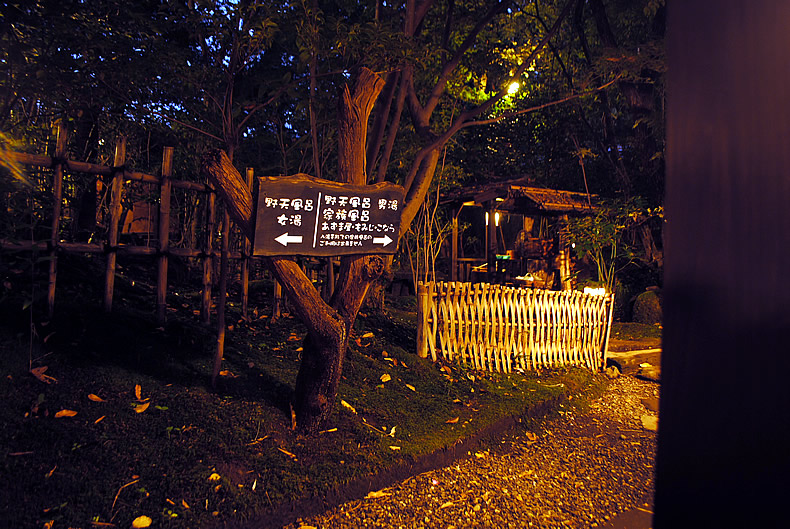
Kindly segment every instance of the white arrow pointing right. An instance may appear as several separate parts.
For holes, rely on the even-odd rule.
[[[383,244],[381,245],[386,246],[389,244],[393,241],[389,236],[386,235],[382,237],[374,237],[373,240],[373,244]]]
[[[302,235],[294,236],[289,236],[287,232],[274,239],[285,247],[290,243],[301,243],[303,239]]]

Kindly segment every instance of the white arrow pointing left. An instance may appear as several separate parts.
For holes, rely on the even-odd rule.
[[[386,246],[389,244],[393,241],[389,236],[386,235],[382,237],[374,237],[373,240],[373,244],[383,244],[381,245]]]
[[[284,246],[286,246],[290,243],[301,243],[303,239],[302,235],[293,236],[289,236],[287,232],[274,239],[278,242]]]

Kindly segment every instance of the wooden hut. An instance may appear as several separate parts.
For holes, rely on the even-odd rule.
[[[488,183],[482,186],[473,187],[445,196],[443,203],[453,209],[453,217],[450,254],[450,280],[455,281],[484,281],[492,283],[510,283],[537,287],[570,289],[570,248],[555,229],[569,216],[586,215],[595,211],[598,196],[590,194],[529,186],[526,178]],[[459,256],[459,220],[465,208],[477,208],[476,220],[485,223],[484,254],[473,257]],[[509,234],[502,226],[508,218]],[[551,225],[555,231],[547,229]]]

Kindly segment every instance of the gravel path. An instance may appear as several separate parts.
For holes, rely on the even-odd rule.
[[[516,432],[489,449],[477,452],[449,467],[418,475],[386,489],[369,494],[365,499],[348,502],[318,516],[298,521],[286,528],[354,529],[365,527],[409,529],[424,528],[521,527],[574,528],[603,526],[620,512],[637,507],[651,510],[653,491],[653,468],[656,446],[656,433],[643,427],[643,422],[656,421],[657,413],[648,407],[656,407],[659,390],[658,384],[629,377],[619,377],[611,382],[604,395],[582,412],[564,404],[560,417],[534,426],[532,431]]]

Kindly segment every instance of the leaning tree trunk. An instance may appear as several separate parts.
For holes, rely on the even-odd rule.
[[[379,256],[343,256],[337,286],[329,304],[325,303],[311,281],[294,261],[286,257],[267,258],[268,267],[285,291],[296,313],[308,330],[294,392],[293,406],[298,428],[308,432],[318,431],[330,417],[335,400],[351,328],[371,282],[380,276],[384,269],[384,259]],[[345,88],[339,110],[339,155],[338,182],[362,185],[366,184],[365,167],[365,142],[368,116],[383,85],[383,80],[367,69],[363,69],[352,93]],[[252,195],[244,180],[222,151],[215,151],[203,160],[203,171],[217,188],[235,222],[251,241],[254,237],[254,217]]]

